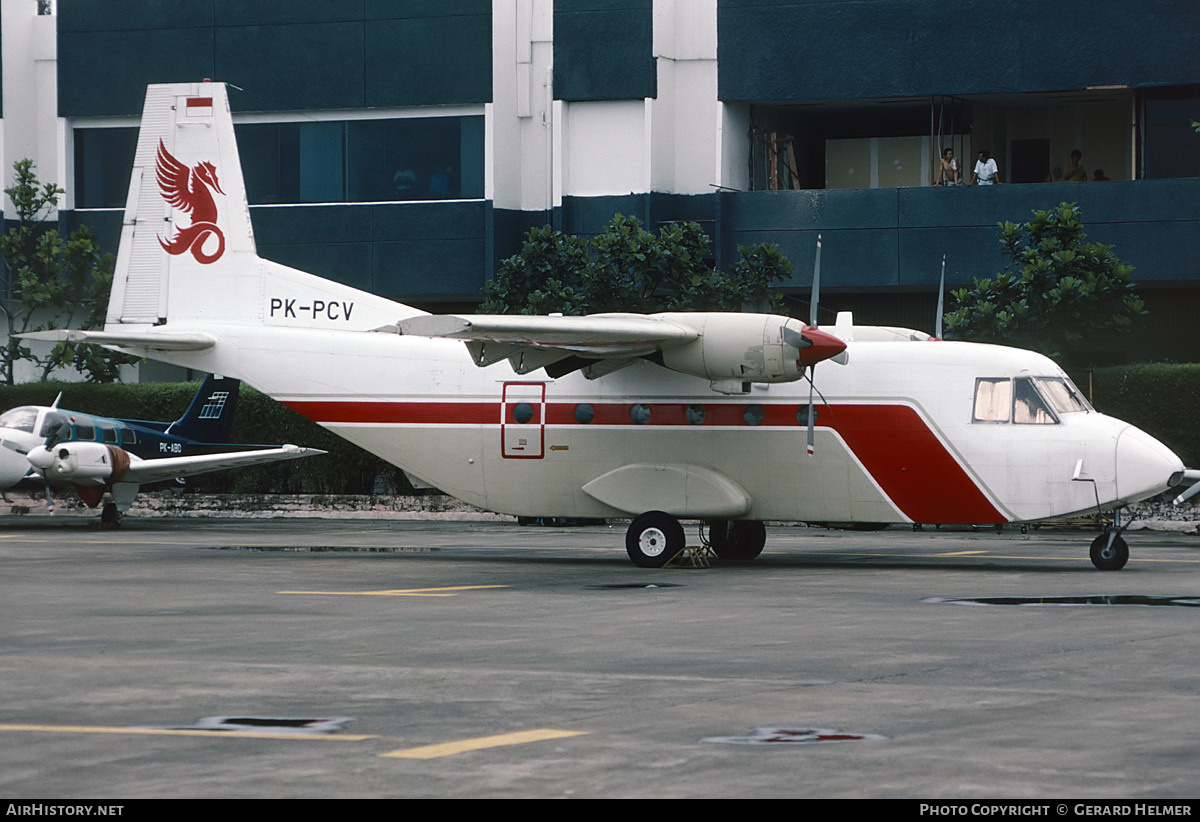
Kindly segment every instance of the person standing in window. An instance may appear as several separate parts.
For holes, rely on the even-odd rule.
[[[933,182],[934,185],[951,186],[959,185],[959,178],[957,164],[952,148],[946,147],[942,152],[937,173]]]
[[[981,150],[978,154],[977,162],[974,167],[970,185],[986,185],[1001,184],[998,175],[998,166],[987,150]]]

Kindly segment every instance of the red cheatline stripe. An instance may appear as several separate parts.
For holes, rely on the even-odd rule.
[[[998,511],[916,411],[905,405],[840,405],[818,405],[818,427],[836,431],[892,501],[914,522],[951,524],[960,523],[986,524],[1004,522],[1008,519]],[[427,402],[295,401],[284,404],[312,420],[327,424],[499,425],[500,411],[498,402]],[[750,426],[744,416],[748,403],[696,403],[704,409],[704,423],[694,426],[687,421],[688,403],[646,403],[650,411],[649,426],[686,426],[691,427]],[[626,425],[636,428],[630,412],[635,403],[594,403],[592,425]],[[797,412],[806,406],[795,404],[762,404],[762,425],[805,428]],[[545,417],[548,426],[577,426],[574,403],[547,403]],[[505,421],[513,424],[512,410],[516,403],[509,401]],[[538,424],[536,413],[530,424]]]

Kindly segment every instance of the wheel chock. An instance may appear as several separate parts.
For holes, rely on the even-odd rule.
[[[703,546],[687,546],[666,563],[662,567],[681,568],[710,568],[710,563],[707,549]]]

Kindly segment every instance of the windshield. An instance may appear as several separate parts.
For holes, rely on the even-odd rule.
[[[1067,413],[1089,411],[1091,407],[1071,381],[1065,378],[1041,377],[1036,379],[1041,392],[1050,402],[1059,413]]]

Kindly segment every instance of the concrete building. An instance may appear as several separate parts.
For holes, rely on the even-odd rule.
[[[210,77],[229,83],[260,253],[282,262],[433,310],[464,309],[530,227],[550,223],[569,232],[597,233],[615,213],[633,214],[652,227],[676,219],[698,220],[713,238],[717,265],[733,260],[739,243],[777,242],[797,265],[786,288],[804,316],[814,239],[823,234],[823,308],[854,310],[859,321],[932,327],[941,255],[953,284],[1002,269],[995,225],[1068,200],[1080,203],[1089,233],[1130,263],[1154,319],[1133,344],[1134,355],[1194,359],[1184,337],[1200,305],[1200,142],[1190,120],[1200,119],[1200,6],[1190,0],[1096,1],[1081,16],[1035,1],[927,3],[920,0],[467,0],[187,0],[54,0],[2,0],[3,165],[25,156],[68,191],[59,217],[66,226],[85,222],[116,241],[145,84]],[[954,148],[965,180],[978,150],[990,150],[1006,186],[931,186],[942,147]],[[1108,183],[1057,182],[1075,148],[1089,174],[1102,167]]]

